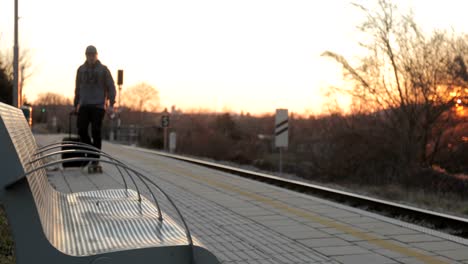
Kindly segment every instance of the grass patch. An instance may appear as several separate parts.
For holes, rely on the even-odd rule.
[[[14,245],[11,234],[3,207],[0,204],[0,264],[11,264],[15,263],[14,250]]]

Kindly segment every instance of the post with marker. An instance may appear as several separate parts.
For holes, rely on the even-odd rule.
[[[161,119],[161,127],[162,127],[164,131],[163,130],[164,136],[164,151],[167,151],[168,149],[168,135],[167,135],[169,124],[170,126],[170,121],[169,114],[167,110],[168,109],[165,109],[162,114]]]
[[[288,110],[286,109],[276,109],[275,124],[275,147],[279,148],[280,155],[279,162],[279,170],[280,174],[282,174],[283,168],[283,149],[288,147],[289,128],[288,119]]]

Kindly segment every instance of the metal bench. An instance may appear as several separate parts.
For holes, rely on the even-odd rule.
[[[61,142],[38,148],[34,138],[21,110],[4,104],[0,103],[0,201],[5,208],[15,243],[15,250],[17,263],[149,263],[200,263],[215,264],[219,262],[215,256],[193,239],[184,219],[171,199],[157,184],[141,173],[109,155],[88,145],[70,142]],[[114,165],[123,180],[126,189],[114,189],[72,193],[62,193],[54,189],[48,182],[46,168],[70,161],[82,160],[89,161],[96,160],[95,156],[66,159],[57,158],[46,163],[47,158],[60,156],[64,151],[59,150],[64,145],[75,145],[75,149],[65,151],[92,154],[100,153],[102,163]],[[174,209],[171,215],[179,217],[177,221],[160,208],[162,199],[166,207],[172,205]],[[146,198],[140,191],[144,187],[152,199]],[[130,179],[136,190],[128,188],[127,179]]]

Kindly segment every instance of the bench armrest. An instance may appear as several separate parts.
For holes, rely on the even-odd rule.
[[[153,181],[146,176],[132,168],[129,167],[121,162],[118,162],[110,160],[104,160],[97,158],[82,157],[84,158],[72,158],[62,159],[54,161],[41,165],[30,170],[24,174],[22,178],[24,178],[33,173],[46,168],[49,167],[61,164],[65,162],[82,161],[99,161],[103,163],[111,164],[116,166],[124,168],[131,172],[139,178],[143,182],[150,183],[148,184],[152,185],[162,193],[172,206],[175,210],[183,225],[186,232],[186,236],[189,246],[193,247],[193,242],[190,231],[184,217],[178,208],[168,194]],[[8,186],[10,189],[14,184],[14,183]],[[90,152],[94,154],[96,152]]]

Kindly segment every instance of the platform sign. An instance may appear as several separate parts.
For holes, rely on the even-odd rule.
[[[165,128],[169,127],[170,121],[170,119],[168,115],[163,115],[161,119],[161,125],[164,129]]]
[[[123,85],[123,70],[118,70],[118,75],[117,73],[118,78],[117,79],[117,83],[119,86]]]
[[[288,110],[286,109],[276,109],[275,124],[275,146],[278,147],[288,147],[288,135],[289,137],[288,128],[289,128],[288,123]]]

